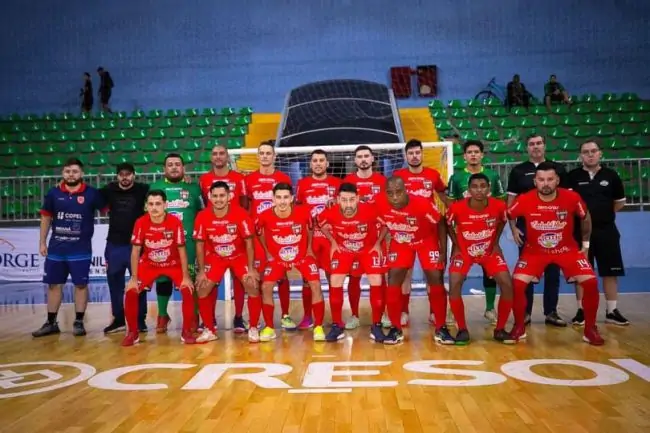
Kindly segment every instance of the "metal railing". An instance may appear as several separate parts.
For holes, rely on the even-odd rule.
[[[43,197],[48,190],[60,182],[60,176],[33,176],[29,177],[0,177],[0,224],[6,226],[25,225],[32,225],[40,219],[38,212],[41,206]],[[610,167],[615,169],[622,176],[626,189],[627,201],[626,206],[631,210],[650,208],[650,158],[629,160],[625,159],[614,159],[604,162]],[[99,188],[114,180],[115,175],[91,175],[84,178],[88,184]],[[488,164],[489,167],[498,171],[505,186],[511,168],[519,162],[499,164]],[[138,182],[152,183],[162,177],[162,173],[144,173],[137,176]],[[561,161],[568,170],[578,167],[581,163],[575,161]],[[187,172],[188,176],[194,181],[198,181],[199,172]],[[108,217],[97,215],[97,223],[106,222]]]

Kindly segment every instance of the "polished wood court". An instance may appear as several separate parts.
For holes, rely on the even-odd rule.
[[[243,336],[235,336],[229,331],[220,331],[220,340],[206,345],[184,346],[179,342],[178,319],[174,321],[169,335],[146,334],[143,344],[130,348],[120,348],[121,335],[104,336],[100,330],[108,323],[109,304],[90,304],[86,322],[88,337],[72,337],[73,306],[67,304],[59,315],[62,335],[33,340],[29,333],[44,322],[45,306],[0,306],[0,398],[0,432],[144,432],[148,433],[189,432],[341,432],[451,432],[504,433],[511,432],[624,433],[650,432],[650,375],[646,369],[639,375],[625,370],[609,360],[630,358],[646,366],[650,365],[650,295],[623,295],[619,306],[633,324],[626,328],[600,324],[607,345],[595,348],[581,342],[579,330],[545,327],[540,312],[534,319],[528,342],[514,346],[502,346],[490,340],[491,329],[482,318],[483,298],[466,297],[472,344],[465,347],[444,347],[434,344],[426,318],[428,306],[424,298],[412,298],[412,321],[405,344],[393,347],[370,343],[367,326],[349,333],[340,343],[313,343],[310,332],[279,333],[276,342],[250,345]],[[599,386],[566,386],[532,383],[505,375],[500,367],[513,360],[564,359],[597,362],[607,371],[603,379],[622,383]],[[302,385],[305,378],[322,382],[323,377],[310,374],[310,362],[383,362],[388,365],[366,367],[350,366],[349,370],[377,370],[378,375],[358,376],[343,373],[332,381],[396,381],[395,386],[353,388],[349,390],[330,388],[312,394]],[[229,370],[213,384],[195,375],[207,365],[221,363],[273,363],[290,365],[291,372],[275,376],[293,389],[264,389],[246,380],[236,380],[232,375],[262,371],[258,368]],[[439,367],[498,373],[497,383],[480,386],[408,384],[413,379],[473,381],[475,377],[407,371],[403,364],[426,360],[474,360],[484,364]],[[190,365],[130,372],[119,378],[121,384],[162,384],[167,389],[149,390],[114,390],[100,389],[108,380],[100,374],[118,367],[161,363]],[[12,397],[7,395],[59,383],[75,377],[79,371],[69,366],[8,365],[11,363],[62,361],[82,363],[96,368],[95,378],[50,391]],[[533,372],[550,379],[581,380],[596,377],[596,373],[578,366],[554,364],[531,367]],[[575,311],[573,296],[562,296],[560,310],[568,320]],[[226,320],[223,303],[219,303],[219,324],[223,328]],[[368,300],[362,300],[364,324],[369,322]],[[300,319],[300,302],[293,302],[294,318]],[[180,389],[192,382],[208,389]],[[180,318],[180,307],[174,304],[171,317]],[[155,304],[150,304],[150,327],[155,315]],[[37,379],[45,382],[21,386]]]

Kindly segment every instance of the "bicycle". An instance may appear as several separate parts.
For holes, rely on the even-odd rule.
[[[474,98],[476,100],[484,102],[490,99],[496,99],[500,101],[505,105],[507,94],[506,87],[499,85],[496,81],[496,77],[493,77],[486,86],[486,87],[476,94]]]

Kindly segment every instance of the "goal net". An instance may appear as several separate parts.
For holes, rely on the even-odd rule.
[[[310,153],[318,148],[328,153],[329,166],[328,173],[339,178],[343,178],[348,174],[357,170],[354,164],[354,152],[358,145],[338,145],[334,146],[286,147],[276,147],[276,169],[290,176],[294,186],[300,178],[310,176]],[[396,170],[407,166],[404,151],[405,143],[392,143],[388,144],[373,144],[367,145],[374,153],[374,170],[388,177]],[[423,144],[423,166],[433,168],[439,171],[445,183],[453,171],[453,155],[451,142],[432,142]],[[259,169],[256,148],[229,150],[232,169],[246,174]],[[425,288],[422,271],[416,266],[413,276],[413,288]],[[303,283],[297,274],[291,273],[290,277],[292,290],[300,290]],[[444,205],[436,196],[436,203],[439,209],[444,210]],[[328,290],[328,284],[323,274],[322,281],[324,290]],[[367,290],[369,286],[366,281],[362,280],[362,287]]]

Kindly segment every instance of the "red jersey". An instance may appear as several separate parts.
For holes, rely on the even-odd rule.
[[[247,175],[244,180],[246,193],[249,198],[250,214],[255,217],[273,206],[273,189],[276,184],[281,183],[291,184],[291,180],[289,176],[277,170],[269,175],[264,175],[258,170]]]
[[[513,219],[521,217],[525,217],[525,242],[524,251],[531,253],[546,254],[561,254],[579,249],[574,234],[575,216],[584,219],[587,213],[586,205],[577,192],[563,188],[558,188],[556,198],[550,202],[542,201],[539,197],[536,189],[517,196],[514,203],[508,210],[509,217]]]
[[[263,235],[267,247],[273,258],[283,262],[296,262],[302,259],[306,256],[308,248],[308,231],[312,229],[312,219],[308,208],[304,206],[295,206],[289,216],[285,218],[278,217],[272,208],[260,214],[257,220],[257,229],[258,235]]]
[[[210,207],[209,197],[210,189],[213,183],[217,181],[223,181],[228,184],[230,191],[230,200],[235,204],[240,205],[240,197],[246,196],[246,186],[244,180],[244,174],[231,170],[224,176],[218,176],[212,171],[206,173],[200,176],[199,183],[206,207]]]
[[[153,222],[148,214],[136,219],[131,239],[132,245],[142,246],[142,254],[139,261],[141,263],[146,263],[152,267],[167,268],[180,266],[180,256],[178,246],[185,246],[185,237],[182,222],[176,217],[170,214],[166,214],[164,220],[158,224]]]
[[[378,218],[381,223],[386,226],[391,236],[391,241],[400,244],[417,244],[426,239],[432,239],[437,243],[438,237],[436,224],[440,222],[441,216],[433,201],[417,197],[410,197],[409,202],[403,209],[394,209],[387,201],[383,200],[376,205],[378,213]]]
[[[222,217],[217,217],[211,207],[202,210],[198,214],[194,224],[193,238],[198,241],[203,241],[205,244],[205,253],[206,257],[215,256],[222,258],[235,258],[246,254],[246,248],[244,240],[253,236],[253,224],[249,216],[246,211],[237,205],[229,206],[227,214]]]
[[[327,225],[331,226],[330,232],[340,247],[345,250],[355,253],[366,253],[374,246],[377,241],[378,234],[376,228],[378,222],[376,210],[374,206],[362,203],[358,207],[357,213],[349,218],[343,215],[339,206],[335,206],[327,209],[319,215],[317,220],[319,225]]]
[[[309,208],[312,218],[317,219],[318,215],[322,213],[336,196],[339,187],[342,181],[339,178],[328,175],[325,179],[316,179],[312,177],[301,178],[297,183],[296,192],[296,198],[299,204],[307,206]],[[314,237],[324,237],[321,231],[315,228],[314,233]]]
[[[407,168],[399,169],[393,172],[393,175],[402,178],[405,184],[406,190],[409,195],[412,196],[422,197],[430,200],[434,200],[434,191],[439,192],[444,192],[447,188],[441,177],[440,173],[437,170],[424,166],[421,173],[413,173]]]
[[[492,198],[488,198],[487,206],[481,211],[474,210],[469,205],[469,199],[460,200],[452,203],[447,212],[447,221],[449,225],[454,225],[455,229],[457,242],[462,254],[478,258],[490,254],[495,244],[498,244],[497,233],[497,227],[499,222],[505,223],[507,220],[506,214],[507,208],[506,204],[501,200]]]
[[[381,193],[385,191],[386,181],[387,181],[386,177],[379,173],[373,172],[371,176],[367,178],[362,178],[358,176],[356,172],[348,174],[342,182],[354,184],[357,188],[357,192],[362,202],[373,204],[377,201],[377,196]]]

